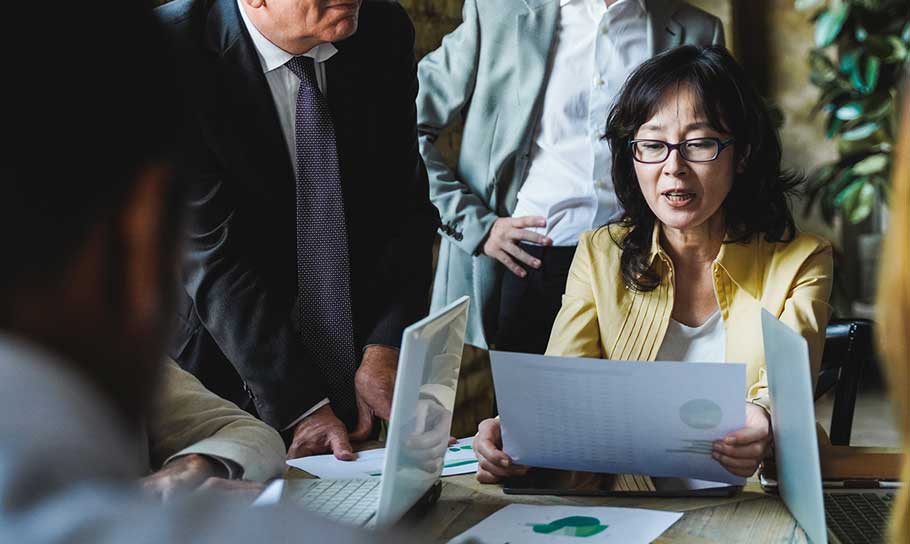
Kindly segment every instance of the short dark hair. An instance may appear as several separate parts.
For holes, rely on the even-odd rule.
[[[14,2],[4,6],[4,18],[13,28],[0,34],[0,57],[5,74],[0,93],[0,250],[4,253],[0,270],[0,290],[14,290],[26,284],[38,286],[57,280],[96,222],[120,209],[135,186],[136,174],[144,167],[168,159],[175,147],[182,111],[177,91],[176,74],[162,32],[152,13],[150,3],[142,0],[96,0],[89,6],[76,2],[47,3],[37,2]]]
[[[625,285],[637,290],[650,292],[662,281],[649,262],[655,217],[642,194],[635,174],[630,143],[641,126],[654,115],[667,91],[688,85],[699,101],[698,106],[712,128],[735,137],[734,151],[737,168],[730,192],[722,205],[725,215],[728,243],[748,242],[755,236],[762,235],[770,242],[788,242],[795,236],[795,225],[787,197],[802,180],[801,176],[781,170],[782,147],[774,120],[767,105],[738,63],[723,46],[702,47],[686,45],[665,52],[643,63],[627,80],[609,115],[606,136],[611,146],[613,162],[612,171],[616,194],[623,208],[623,216],[606,227],[616,225],[626,227],[626,234],[616,242],[622,249],[621,267]]]

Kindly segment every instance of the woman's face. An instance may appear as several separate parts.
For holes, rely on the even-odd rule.
[[[702,226],[718,212],[732,186],[734,171],[734,145],[722,149],[715,160],[708,162],[689,162],[681,157],[679,150],[671,150],[665,161],[653,165],[635,161],[634,166],[640,189],[647,203],[657,218],[664,226],[679,230],[687,230]],[[689,86],[682,86],[666,92],[655,114],[638,129],[634,139],[660,140],[673,144],[697,138],[713,137],[725,141],[731,138],[729,134],[719,132],[710,127],[706,118],[700,112],[701,108],[697,98]]]

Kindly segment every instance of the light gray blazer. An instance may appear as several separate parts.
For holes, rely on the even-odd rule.
[[[481,254],[482,243],[497,217],[510,216],[516,205],[516,196],[526,176],[529,153],[549,73],[548,59],[555,35],[560,0],[464,0],[463,23],[443,40],[442,45],[419,62],[418,127],[420,150],[429,172],[431,199],[440,211],[443,235],[433,289],[432,309],[440,308],[464,294],[472,297],[467,343],[487,349],[487,337],[493,336],[499,309],[499,286],[504,268],[493,259]],[[647,0],[649,46],[653,55],[682,44],[724,44],[723,28],[719,19],[678,0]],[[458,166],[453,172],[435,145],[436,138],[456,116],[465,117]]]

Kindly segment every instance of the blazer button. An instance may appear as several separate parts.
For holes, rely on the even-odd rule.
[[[460,233],[456,232],[455,234],[454,232],[453,238],[458,241],[462,241],[463,237],[464,236]]]

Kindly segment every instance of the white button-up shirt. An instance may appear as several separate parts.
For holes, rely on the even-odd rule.
[[[285,51],[268,40],[255,26],[250,20],[242,4],[242,0],[238,0],[238,5],[242,19],[249,33],[257,53],[274,101],[283,133],[295,171],[297,167],[296,154],[296,100],[300,85],[300,80],[285,64],[296,56]],[[328,89],[324,63],[338,51],[332,43],[321,43],[302,55],[313,59],[317,83],[323,95],[327,96]]]
[[[548,85],[545,91],[540,119],[534,134],[527,177],[517,196],[517,204],[513,216],[539,215],[547,219],[547,227],[531,229],[549,236],[557,246],[573,246],[582,232],[606,223],[619,209],[611,177],[612,160],[608,143],[603,139],[608,113],[623,84],[635,68],[650,56],[647,41],[647,13],[643,0],[620,0],[607,8],[603,0],[561,0],[558,26]]]
[[[296,56],[283,50],[268,40],[255,26],[250,20],[242,3],[238,0],[238,6],[243,21],[255,47],[275,104],[284,137],[295,172],[297,168],[296,151],[296,100],[300,85],[300,80],[285,64]],[[332,43],[322,43],[302,55],[313,58],[317,83],[321,92],[326,96],[328,91],[324,63],[338,51]],[[291,429],[304,418],[329,403],[329,399],[323,399],[300,416],[283,430]]]

